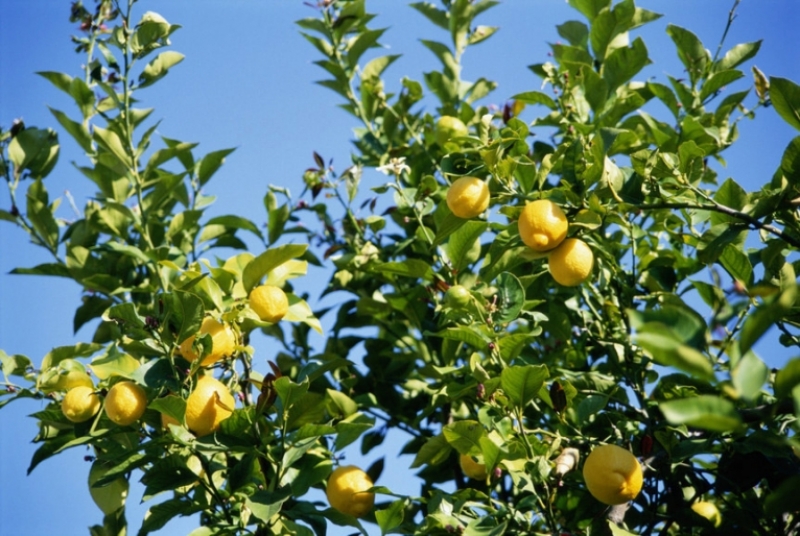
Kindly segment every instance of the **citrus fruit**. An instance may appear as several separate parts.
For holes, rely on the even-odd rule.
[[[78,385],[67,392],[62,401],[61,406],[62,412],[69,421],[77,423],[84,422],[90,419],[99,411],[101,404],[100,398],[94,391],[93,387],[89,387],[84,385]]]
[[[278,287],[270,285],[263,285],[255,288],[249,293],[249,303],[250,307],[259,317],[263,321],[272,323],[276,323],[282,319],[288,311],[289,303],[286,295],[283,290]]]
[[[211,376],[202,376],[198,380],[194,390],[189,396],[186,404],[185,421],[188,428],[198,436],[205,436],[218,430],[221,422],[230,416],[235,405],[234,399],[226,386]]]
[[[328,480],[326,494],[331,507],[345,514],[357,517],[361,517],[369,512],[373,507],[375,498],[374,493],[367,491],[373,487],[373,482],[365,472],[359,468],[352,466],[340,466],[332,472]]]
[[[542,199],[526,204],[518,221],[519,234],[523,242],[532,249],[539,252],[543,252],[551,250],[560,244],[567,235],[568,223],[566,216],[559,206],[551,201]]]
[[[460,466],[464,475],[472,479],[479,480],[486,480],[488,474],[486,470],[486,466],[474,460],[471,456],[467,455],[461,454],[459,460]]]
[[[54,391],[68,390],[80,385],[81,386],[94,387],[92,379],[87,372],[83,364],[73,359],[66,359],[58,363],[57,368],[50,368],[39,377],[38,382],[38,386],[43,392],[48,393]]]
[[[210,317],[206,317],[202,323],[198,335],[202,336],[206,334],[210,334],[212,341],[212,348],[210,353],[202,360],[201,365],[205,366],[209,366],[225,357],[230,356],[234,352],[236,344],[236,338],[232,329],[228,326]],[[179,348],[182,356],[190,362],[197,360],[199,356],[192,346],[197,336],[192,335],[181,343]]]
[[[434,132],[436,143],[441,146],[443,146],[449,141],[454,138],[462,137],[468,135],[468,129],[464,123],[458,118],[451,116],[442,116],[437,121],[435,125]]]
[[[105,476],[108,470],[114,466],[105,462],[95,461],[92,465],[89,474],[89,488],[90,494],[93,500],[103,513],[107,515],[119,510],[124,504],[129,490],[129,483],[124,477],[120,477],[103,486],[94,487],[94,484]]]
[[[699,515],[705,518],[715,526],[713,527],[719,527],[722,521],[721,513],[720,512],[714,503],[706,501],[700,501],[692,504],[691,509]]]
[[[461,285],[454,285],[447,290],[444,297],[445,299],[445,303],[449,306],[457,309],[465,307],[470,303],[471,295],[468,289]]]
[[[633,500],[641,490],[643,481],[643,474],[641,466],[633,454],[627,450],[615,445],[603,445],[594,448],[587,458],[583,470],[584,480],[589,491],[596,499],[605,504],[612,505],[621,504]]]
[[[455,216],[465,219],[469,219],[478,216],[488,208],[490,197],[488,186],[485,182],[475,177],[461,177],[452,183],[447,192],[446,201],[448,207]]]
[[[143,415],[147,405],[147,397],[143,388],[135,383],[128,381],[123,381],[116,384],[111,388],[106,396],[105,405],[105,410],[108,417],[114,422],[119,425],[126,426],[135,422]]]
[[[551,274],[558,283],[564,286],[578,286],[589,277],[593,268],[594,260],[591,248],[582,240],[574,238],[570,238],[563,241],[550,255],[548,261],[548,267]]]

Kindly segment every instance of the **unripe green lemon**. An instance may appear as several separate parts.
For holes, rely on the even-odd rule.
[[[714,503],[706,501],[700,501],[692,504],[691,509],[699,515],[705,518],[715,526],[713,527],[718,527],[722,522],[722,517],[720,512]]]
[[[439,146],[443,146],[449,141],[455,138],[467,136],[468,134],[468,128],[459,118],[451,116],[442,116],[437,121],[435,125],[434,132],[436,142]]]
[[[445,292],[445,303],[452,308],[459,309],[469,305],[471,298],[471,294],[463,285],[453,285]]]

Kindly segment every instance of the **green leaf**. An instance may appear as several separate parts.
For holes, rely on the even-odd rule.
[[[549,376],[549,371],[545,365],[523,365],[521,366],[511,366],[504,369],[501,374],[501,384],[504,392],[515,405],[521,408],[536,397],[544,382]]]
[[[286,486],[273,492],[264,490],[256,492],[245,500],[245,504],[252,512],[255,517],[265,523],[269,523],[273,516],[280,511],[284,502],[290,498],[292,494],[292,490],[290,486]]]
[[[756,55],[761,47],[762,39],[754,42],[738,44],[729,50],[724,56],[713,65],[713,71],[718,72],[733,69]]]
[[[283,412],[288,412],[292,405],[296,403],[304,394],[308,392],[309,384],[306,380],[299,384],[294,382],[289,378],[284,376],[277,379],[274,383],[275,389],[282,403]]]
[[[88,153],[92,152],[92,147],[91,143],[92,139],[88,130],[84,124],[71,120],[67,115],[60,111],[53,108],[49,108],[50,111],[64,128],[73,138],[84,151]]]
[[[29,368],[31,368],[32,364],[29,358],[23,355],[17,354],[10,356],[0,349],[0,363],[2,367],[2,371],[8,382],[11,375],[24,377]]]
[[[705,70],[710,60],[710,54],[705,48],[700,40],[695,34],[690,31],[675,25],[671,24],[667,26],[667,33],[671,37],[677,48],[679,57],[686,68],[689,74],[690,79],[693,85],[698,81]]]
[[[361,57],[366,50],[379,46],[377,41],[387,29],[376,29],[374,30],[365,30],[357,34],[355,38],[349,42],[347,53],[347,62],[350,68],[354,69],[357,65]],[[370,77],[362,76],[362,79]]]
[[[744,354],[766,333],[768,329],[784,318],[791,310],[795,303],[797,296],[797,285],[790,285],[775,298],[758,306],[754,311],[747,316],[740,332],[739,343],[740,352]]]
[[[421,13],[430,21],[444,30],[449,30],[449,16],[448,12],[437,8],[434,4],[427,2],[416,2],[409,5]]]
[[[72,278],[72,275],[64,264],[50,263],[44,263],[31,268],[16,268],[9,272],[13,274],[30,275],[42,275]]]
[[[789,476],[778,485],[776,489],[767,495],[764,504],[764,509],[765,515],[771,518],[776,518],[785,514],[789,514],[800,510],[800,475]]]
[[[239,216],[231,215],[225,215],[212,218],[204,226],[220,225],[230,229],[240,229],[248,231],[256,235],[263,241],[263,236],[258,226],[248,219]]]
[[[727,70],[715,73],[703,83],[700,94],[700,99],[704,101],[716,92],[729,84],[743,77],[744,75],[740,70]]]
[[[728,178],[719,188],[714,195],[714,200],[721,205],[739,211],[743,209],[749,201],[749,197],[746,191],[737,183],[732,178]],[[710,220],[712,225],[735,223],[739,223],[741,220],[723,213],[713,212],[710,215]]]
[[[579,21],[568,21],[556,27],[559,35],[566,40],[573,46],[583,48],[587,47],[589,35],[589,28],[583,23]]]
[[[370,272],[407,277],[429,281],[433,280],[434,276],[434,272],[427,262],[420,259],[407,259],[403,261],[379,263],[372,263],[367,267]]]
[[[387,68],[399,58],[402,57],[399,55],[387,55],[372,59],[365,65],[361,72],[362,79],[367,80],[373,78],[379,78],[383,71]]]
[[[184,421],[186,406],[186,400],[177,395],[169,395],[163,397],[154,399],[148,406],[148,408],[153,409],[174,419],[181,423]]]
[[[590,22],[593,21],[600,11],[611,6],[611,0],[568,0],[568,4],[583,14]]]
[[[438,337],[445,339],[466,343],[476,349],[486,348],[490,341],[488,337],[480,331],[467,326],[457,326],[444,329],[438,332],[426,332],[426,335]]]
[[[636,332],[635,341],[652,356],[653,360],[662,365],[674,367],[701,379],[712,380],[714,376],[712,363],[704,354],[678,340],[663,324],[651,323],[643,326]]]
[[[557,104],[550,96],[538,91],[528,91],[526,92],[517,94],[510,98],[528,104],[541,104],[553,110],[557,110]]]
[[[41,71],[36,73],[49,81],[57,88],[69,94],[70,85],[73,79],[72,77],[64,73],[45,71]]]
[[[736,364],[735,368],[731,372],[732,382],[740,396],[746,400],[751,401],[756,400],[760,394],[761,390],[769,375],[769,370],[766,364],[752,352],[747,352],[743,356]]]
[[[58,134],[51,129],[40,129],[31,127],[23,130],[11,139],[7,148],[9,158],[15,167],[15,174],[20,176],[23,170],[27,170],[33,179],[41,179],[47,176],[53,169],[58,159],[59,153]]]
[[[770,77],[770,85],[769,92],[772,104],[778,113],[785,121],[796,129],[800,130],[800,85],[788,79],[777,77]]]
[[[94,124],[93,129],[93,139],[105,150],[115,156],[126,169],[131,167],[131,160],[119,137],[114,131],[105,129]]]
[[[76,104],[79,108],[84,118],[86,119],[92,116],[94,112],[94,107],[96,98],[93,90],[80,78],[73,78],[70,83],[70,86],[68,92],[73,98]]]
[[[340,419],[352,415],[358,411],[358,404],[348,396],[342,392],[331,389],[326,389],[326,396],[329,402],[328,404],[329,412],[333,418]]]
[[[202,158],[196,165],[197,171],[196,171],[198,180],[201,185],[205,185],[224,162],[226,157],[236,149],[231,148],[211,152],[202,157]]]
[[[41,368],[43,370],[53,367],[63,360],[68,359],[87,357],[92,355],[104,347],[98,343],[79,343],[72,346],[63,346],[54,348],[46,354],[42,361]]]
[[[167,333],[174,334],[176,343],[180,343],[199,331],[205,311],[202,299],[194,294],[182,291],[162,295],[160,298],[164,306],[164,315],[161,323],[166,328],[162,330],[162,337]]]
[[[302,256],[306,251],[308,246],[304,244],[288,244],[269,249],[251,260],[244,268],[242,275],[242,282],[246,292],[249,293],[260,281],[265,276],[272,270],[289,260]]]
[[[187,516],[202,510],[202,506],[195,504],[184,497],[175,497],[150,507],[145,515],[144,520],[137,536],[145,536],[151,532],[159,530],[165,526],[169,521],[178,516]]]
[[[469,259],[469,254],[475,243],[486,230],[488,227],[488,223],[479,221],[468,221],[451,234],[449,239],[445,248],[450,261],[451,269],[459,272],[467,266]]]
[[[486,432],[482,425],[477,421],[471,420],[460,420],[447,425],[443,429],[443,434],[448,444],[454,448],[461,454],[471,454],[476,455],[481,454],[480,439],[486,436]]]
[[[497,301],[498,311],[497,322],[501,323],[507,323],[511,322],[517,318],[522,310],[525,303],[525,291],[523,286],[516,276],[509,272],[500,273],[494,282],[497,287]]]
[[[440,434],[430,438],[424,444],[417,453],[414,460],[410,466],[411,469],[419,467],[425,464],[430,465],[436,465],[446,460],[449,456],[452,449],[445,436]]]
[[[659,408],[669,422],[678,425],[682,424],[697,428],[720,433],[735,431],[741,427],[742,423],[740,416],[737,412],[733,403],[726,399],[711,395],[701,395],[695,397],[672,400],[660,403]]]
[[[381,529],[381,534],[386,534],[400,525],[403,521],[405,510],[409,502],[408,498],[394,501],[386,508],[375,512],[375,516],[379,526]]]
[[[650,63],[648,52],[643,40],[640,38],[636,38],[630,47],[622,47],[615,50],[607,57],[602,67],[602,73],[603,79],[607,81],[610,91],[613,91],[628,81]]]
[[[800,358],[793,358],[783,368],[778,371],[775,377],[774,385],[775,397],[782,398],[791,396],[792,391],[800,382]]]
[[[796,136],[788,145],[783,154],[781,162],[781,170],[790,184],[795,186],[800,184],[800,136]]]

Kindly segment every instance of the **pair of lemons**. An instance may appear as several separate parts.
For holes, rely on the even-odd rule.
[[[519,234],[523,242],[534,251],[547,254],[549,270],[555,281],[564,286],[577,286],[584,282],[591,274],[594,263],[594,258],[591,248],[583,241],[577,238],[566,238],[569,223],[563,210],[550,200],[542,199],[527,203],[520,216],[518,223]],[[453,214],[460,218],[469,219],[481,215],[489,206],[490,194],[486,182],[475,177],[461,177],[452,183],[446,195],[446,203]]]

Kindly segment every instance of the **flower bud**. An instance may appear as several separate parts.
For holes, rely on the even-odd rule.
[[[556,467],[555,468],[555,474],[562,478],[568,472],[576,467],[580,458],[580,452],[575,448],[565,448],[555,460]]]

